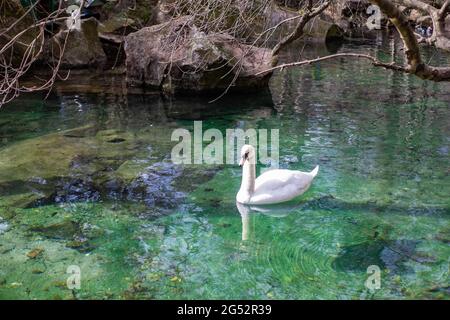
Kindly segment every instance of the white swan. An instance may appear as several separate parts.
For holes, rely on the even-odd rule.
[[[236,198],[237,202],[244,204],[252,204],[256,205],[265,204],[273,204],[288,201],[302,194],[307,191],[318,172],[320,166],[316,166],[311,172],[305,172],[283,169],[276,169],[267,171],[262,174],[256,179],[255,158],[255,150],[253,146],[249,145],[244,145],[241,150],[241,159],[239,165],[243,167],[243,172],[241,186]]]

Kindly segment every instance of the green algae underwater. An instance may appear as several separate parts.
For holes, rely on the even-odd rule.
[[[44,101],[40,95],[23,96],[0,110],[0,299],[449,299],[450,225],[450,84],[425,82],[406,75],[368,67],[364,62],[337,60],[276,73],[271,81],[270,96],[227,97],[214,104],[200,98],[164,100],[157,96],[98,94],[58,94]],[[320,172],[308,192],[289,203],[258,210],[237,208],[234,198],[240,186],[241,170],[237,165],[175,165],[170,160],[172,131],[179,127],[193,131],[193,120],[203,120],[203,129],[216,128],[223,132],[229,128],[279,129],[280,167],[308,171],[320,164]],[[375,291],[366,288],[367,267],[377,265],[381,271],[381,287]],[[80,289],[67,289],[68,266],[80,267]]]

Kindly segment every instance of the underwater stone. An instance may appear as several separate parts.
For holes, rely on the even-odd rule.
[[[77,201],[94,201],[99,200],[101,190],[105,195],[104,189],[108,189],[107,182],[112,179],[108,176],[109,172],[121,165],[125,159],[133,154],[137,145],[135,136],[131,133],[117,130],[107,130],[99,131],[96,136],[92,136],[93,132],[91,125],[81,127],[56,133],[44,135],[19,142],[0,150],[0,192],[3,196],[0,200],[0,207],[7,208],[27,208],[52,202]],[[124,141],[116,144],[108,141]]]
[[[435,237],[435,239],[442,242],[446,244],[450,244],[450,232],[439,232]]]
[[[40,248],[40,247],[38,248],[34,248],[34,249],[27,253],[27,257],[31,259],[35,259],[36,258],[40,255],[41,255],[44,250],[44,248]]]
[[[82,253],[86,253],[91,251],[95,249],[94,245],[93,247],[88,241],[73,240],[75,241],[70,241],[66,243],[66,247],[69,248],[74,249]]]
[[[4,221],[1,220],[3,220],[0,216],[0,235],[6,232],[7,230],[8,232],[9,227],[8,223]]]
[[[45,272],[45,270],[41,268],[36,268],[32,270],[32,273],[35,274],[40,274]]]
[[[16,247],[16,245],[14,244],[0,244],[0,254],[5,254],[15,249]]]
[[[41,226],[35,226],[30,228],[30,232],[31,231],[42,233],[45,237],[57,239],[71,239],[79,232],[79,228],[78,224],[70,220],[64,220],[64,221],[47,225]]]
[[[104,130],[97,132],[96,137],[99,140],[105,142],[109,142],[120,141],[120,142],[128,140],[132,140],[135,138],[133,134],[129,132],[115,129],[107,129],[109,130]]]
[[[81,227],[82,234],[86,237],[91,239],[99,237],[104,235],[105,234],[105,230],[95,225],[87,223],[84,223]]]
[[[10,207],[15,208],[29,208],[41,203],[45,202],[49,197],[49,195],[43,193],[33,192],[29,192],[27,193],[22,193],[4,196],[1,201],[0,206],[6,208]],[[3,218],[10,218],[11,217],[5,216]],[[14,213],[15,216],[15,212],[10,212]]]
[[[90,201],[96,201],[100,199],[100,195],[91,181],[81,180],[72,180],[70,181],[64,181],[57,184],[57,191],[54,199],[56,203],[63,202]]]
[[[67,138],[62,134],[48,134],[31,139],[25,140],[2,149],[0,153],[0,187],[4,185],[18,187],[28,184],[27,182],[36,184],[36,178],[43,179],[49,184],[57,177],[68,175],[72,159],[78,155],[90,152],[90,147],[80,139]],[[41,186],[45,188],[46,184]]]
[[[149,165],[147,162],[130,160],[127,160],[116,170],[115,175],[123,182],[127,184],[131,183],[134,179],[135,179],[143,172],[144,172]]]
[[[28,208],[51,203],[90,201],[97,201],[101,199],[125,199],[144,202],[148,207],[173,208],[179,204],[186,195],[182,192],[191,190],[214,175],[218,168],[195,168],[189,168],[175,165],[168,161],[154,162],[157,158],[141,158],[129,160],[137,155],[141,141],[148,143],[148,139],[155,139],[122,130],[114,129],[95,131],[91,125],[85,126],[24,140],[0,150],[0,191],[3,195],[0,204],[0,208]]]

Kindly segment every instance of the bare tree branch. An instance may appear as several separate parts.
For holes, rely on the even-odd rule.
[[[422,61],[419,45],[413,30],[412,29],[407,18],[403,14],[395,4],[387,0],[368,0],[373,4],[378,5],[383,13],[388,17],[399,33],[405,47],[405,54],[408,66],[407,68],[407,72],[415,75],[423,79],[437,81],[450,81],[450,67],[436,67],[430,66]],[[429,8],[429,5],[420,1],[410,0],[401,0],[406,3],[414,3],[414,5],[423,7],[424,8]]]
[[[42,57],[46,40],[45,30],[46,26],[52,23],[63,22],[68,19],[65,14],[64,1],[59,0],[57,9],[44,17],[28,25],[14,35],[9,34],[20,22],[30,18],[29,15],[39,4],[40,0],[34,3],[19,17],[11,24],[0,31],[0,38],[6,39],[6,42],[0,50],[0,107],[20,95],[20,93],[46,90],[50,91],[55,81],[59,78],[65,79],[68,75],[65,77],[59,77],[59,71],[61,62],[67,42],[67,35],[62,43],[54,42],[50,44],[58,46],[58,54],[55,58],[53,64],[49,66],[50,74],[46,80],[39,79],[41,83],[36,85],[26,86],[21,85],[22,79],[30,75],[33,67]],[[35,38],[27,43],[23,42],[21,38],[27,34],[31,34]],[[80,0],[80,8],[84,6],[85,0]],[[16,49],[18,47],[24,48],[20,52]]]
[[[294,41],[300,38],[304,33],[304,29],[307,23],[324,11],[330,4],[330,1],[325,1],[320,5],[314,8],[312,6],[312,1],[308,1],[308,6],[305,13],[302,14],[300,20],[293,31],[289,35],[285,37],[273,48],[272,52],[273,56],[277,56],[281,50]],[[276,64],[275,60],[273,64]]]
[[[401,66],[394,63],[385,63],[368,54],[348,53],[341,53],[322,57],[314,59],[284,64],[262,71],[257,74],[267,73],[279,69],[290,67],[306,65],[340,57],[349,57],[366,59],[371,61],[374,66],[381,67],[392,70],[412,74],[426,80],[439,81],[450,81],[450,67],[438,67],[430,66],[422,60],[420,49],[416,36],[407,19],[395,4],[388,0],[368,0],[373,4],[378,5],[382,11],[387,16],[398,31],[405,47],[406,66]],[[410,0],[404,0],[409,4],[414,4],[415,7],[428,10],[430,6],[420,1]],[[446,11],[450,1],[446,1],[443,11]]]
[[[385,63],[380,61],[374,57],[367,54],[349,53],[339,53],[337,54],[329,55],[321,57],[315,59],[305,60],[297,62],[282,64],[260,72],[255,75],[258,75],[274,71],[280,69],[280,70],[290,67],[299,66],[312,64],[327,60],[343,57],[361,58],[370,60],[374,66],[380,66],[392,70],[406,72],[409,70],[402,66],[397,65],[393,63]]]
[[[445,1],[443,5],[439,8],[434,5],[418,0],[394,0],[395,4],[403,6],[407,8],[411,8],[425,13],[431,18],[433,25],[433,32],[432,37],[426,38],[419,36],[419,43],[425,43],[429,45],[433,45],[443,50],[450,51],[450,35],[446,29],[446,23],[445,19],[449,13],[449,9],[450,1]]]

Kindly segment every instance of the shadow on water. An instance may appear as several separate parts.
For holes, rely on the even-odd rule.
[[[395,273],[403,273],[414,272],[406,267],[403,263],[410,260],[422,263],[435,262],[431,257],[420,256],[416,250],[420,241],[414,240],[387,240],[377,239],[372,241],[343,247],[338,256],[333,260],[332,265],[336,270],[343,271],[353,271],[365,272],[368,266],[374,265],[382,269],[388,269]]]

